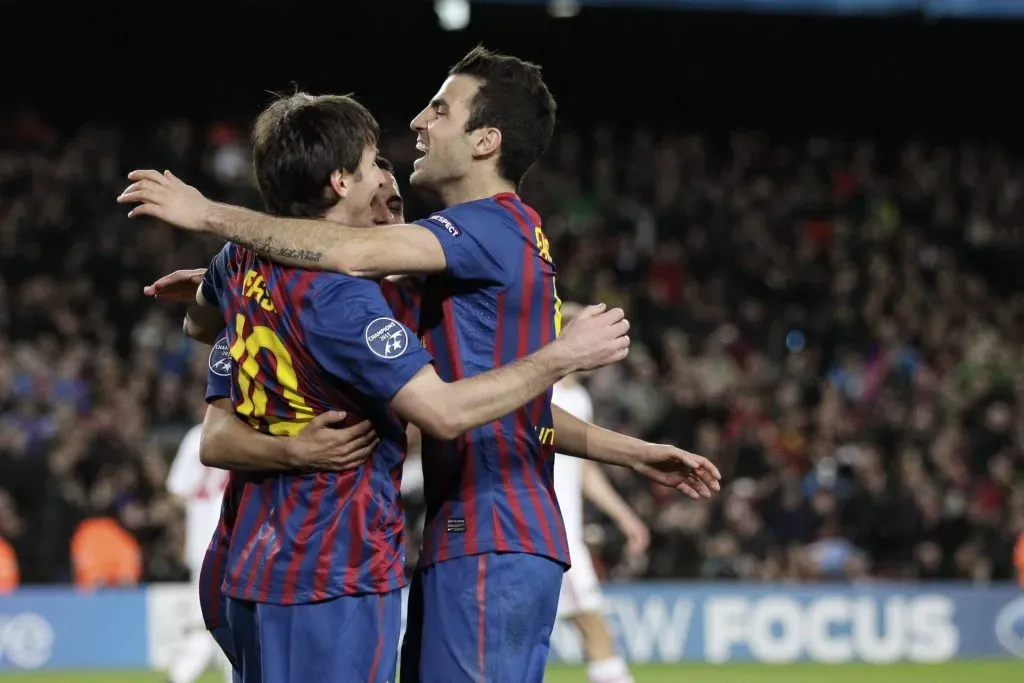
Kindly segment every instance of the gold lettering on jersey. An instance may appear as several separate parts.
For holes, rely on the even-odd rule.
[[[535,226],[535,242],[541,258],[549,263],[553,262],[550,252],[550,245],[548,240],[539,226]]]
[[[265,311],[272,312],[277,312],[267,290],[266,283],[262,275],[253,270],[248,270],[245,276],[243,286],[243,295],[256,301]]]
[[[542,445],[550,446],[554,446],[555,442],[555,430],[552,426],[538,429],[539,440]]]

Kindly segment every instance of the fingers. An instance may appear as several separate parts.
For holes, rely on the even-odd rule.
[[[374,443],[379,443],[376,433],[371,430],[346,444],[349,451],[356,452]]]
[[[130,180],[134,182],[146,180],[152,181],[161,185],[165,180],[163,174],[155,170],[148,169],[150,170],[135,170],[129,173],[127,177]]]
[[[691,499],[698,500],[700,499],[700,495],[685,481],[677,483],[674,488],[679,491],[691,498]]]
[[[328,411],[317,416],[311,420],[309,425],[304,431],[326,428],[343,421],[348,414],[343,411]]]
[[[160,209],[152,204],[140,204],[127,213],[129,218],[136,218],[140,216],[149,216],[159,218],[160,216]]]
[[[375,438],[371,443],[350,454],[343,459],[338,461],[338,471],[342,471],[357,468],[367,461],[374,453],[380,442]]]
[[[574,318],[574,322],[577,320],[585,320],[596,316],[604,312],[607,307],[605,303],[599,303],[587,307]]]
[[[625,320],[625,312],[620,308],[616,308],[607,311],[601,314],[602,321],[614,326],[624,321],[625,321],[625,330],[623,333],[629,329],[629,325],[628,320]]]

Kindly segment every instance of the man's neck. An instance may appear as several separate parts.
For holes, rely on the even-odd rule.
[[[344,206],[344,202],[338,202],[325,213],[323,219],[343,226],[354,227],[362,227],[366,223],[365,218],[353,215],[353,211],[348,210],[348,206]]]
[[[468,176],[443,188],[440,193],[444,206],[446,207],[487,198],[503,193],[516,193],[516,188],[514,184],[502,178],[493,176],[484,178],[476,178],[472,176]]]

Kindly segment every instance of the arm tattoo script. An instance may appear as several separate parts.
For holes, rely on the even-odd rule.
[[[313,264],[319,264],[324,256],[323,252],[303,249],[293,249],[274,245],[271,238],[259,239],[252,239],[240,234],[234,234],[227,237],[228,241],[232,242],[273,260],[282,261],[290,265],[299,266]]]

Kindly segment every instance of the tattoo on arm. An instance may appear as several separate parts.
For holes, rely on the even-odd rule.
[[[274,245],[271,238],[259,239],[248,238],[241,234],[234,234],[227,236],[229,241],[256,252],[261,255],[274,260],[283,259],[299,267],[305,264],[319,264],[324,256],[323,252],[303,249],[293,249]]]

